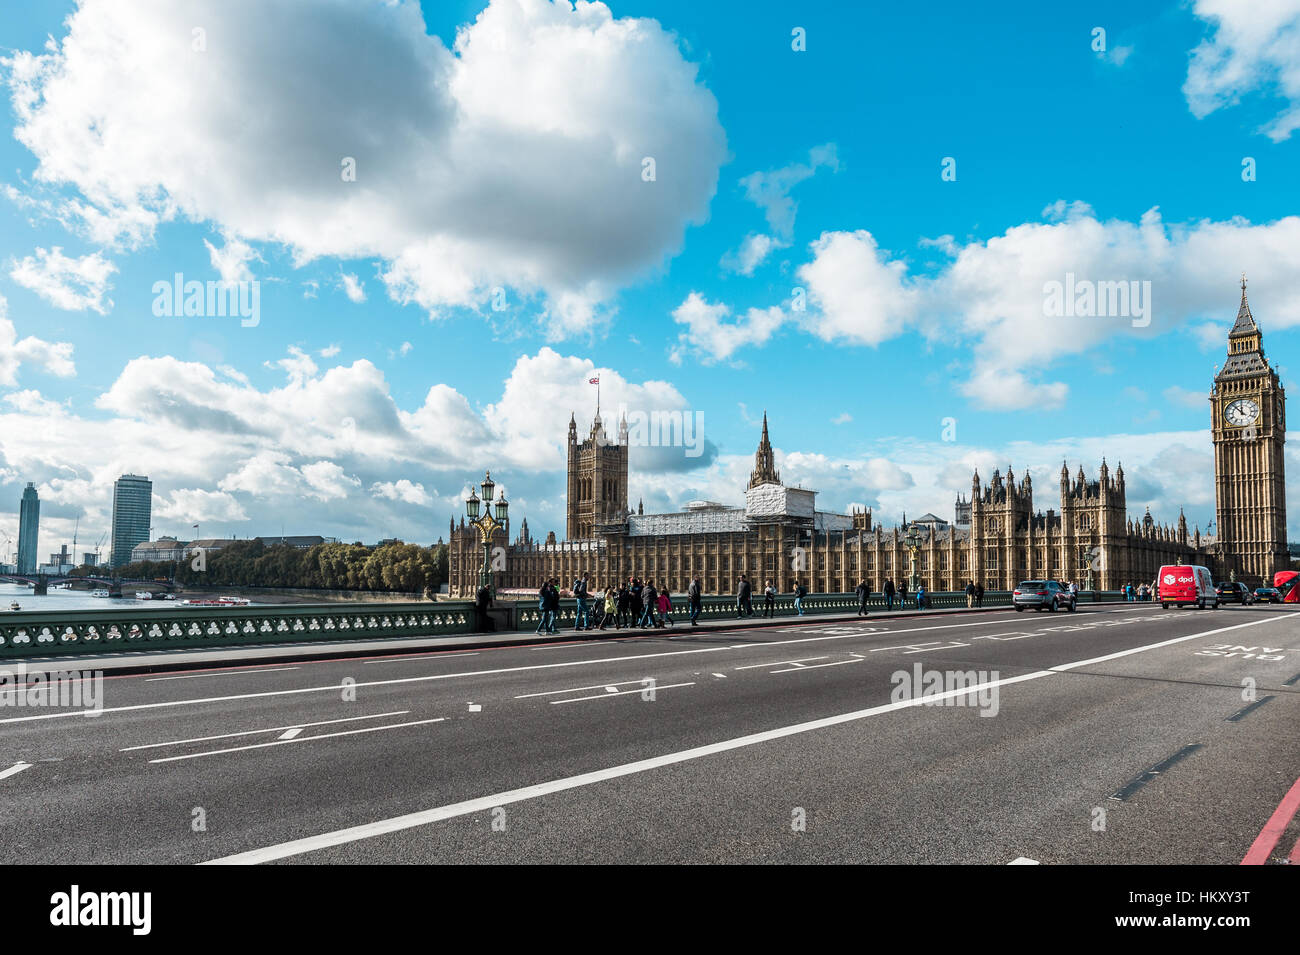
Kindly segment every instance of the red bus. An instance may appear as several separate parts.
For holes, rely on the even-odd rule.
[[[1282,602],[1300,603],[1300,572],[1289,570],[1274,573],[1273,586],[1279,590],[1282,596]]]

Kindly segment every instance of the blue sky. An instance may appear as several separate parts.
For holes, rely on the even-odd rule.
[[[0,31],[6,101],[0,147],[0,294],[12,335],[0,328],[0,529],[15,538],[20,488],[35,480],[43,498],[42,555],[58,547],[81,515],[83,543],[107,530],[113,477],[126,470],[154,476],[156,533],[250,536],[285,532],[430,541],[443,534],[464,486],[490,466],[534,531],[562,530],[562,442],[571,409],[586,430],[600,373],[607,407],[700,412],[709,450],[699,458],[634,448],[632,491],[656,511],[696,497],[738,500],[766,407],[785,479],[820,489],[823,508],[873,507],[886,522],[927,509],[948,516],[973,467],[1031,469],[1045,509],[1063,456],[1092,473],[1103,456],[1126,463],[1130,514],[1174,521],[1181,506],[1204,531],[1214,512],[1207,393],[1246,270],[1267,352],[1291,387],[1300,301],[1296,170],[1300,167],[1300,3],[1253,11],[1236,4],[939,5],[880,9],[841,4],[622,2],[578,8],[532,0],[404,5],[322,0],[276,14],[250,2],[111,5],[9,4]],[[1151,282],[1151,323],[1044,315],[1043,284],[1069,272],[1084,280]],[[229,318],[155,316],[153,286],[179,272],[189,279],[258,281],[261,299],[256,327]],[[742,268],[745,243],[767,243],[768,254]],[[340,159],[357,159],[356,182],[341,181]]]

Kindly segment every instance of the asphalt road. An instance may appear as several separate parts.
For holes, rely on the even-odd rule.
[[[809,619],[780,628],[705,634],[681,632],[566,644],[108,677],[103,682],[103,712],[91,718],[71,709],[0,707],[0,857],[7,863],[194,863],[220,860],[296,863],[698,862],[1089,863],[1239,863],[1300,775],[1300,615],[1281,607],[1169,610],[1139,603],[1052,614],[1030,612],[837,622]],[[934,678],[967,678],[980,688],[974,697],[958,687],[938,699],[921,695]],[[1300,824],[1292,821],[1277,843],[1280,858],[1300,840]]]

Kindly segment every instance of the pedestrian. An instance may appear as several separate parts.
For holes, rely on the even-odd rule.
[[[702,607],[702,591],[699,578],[695,576],[688,587],[688,595],[689,615],[692,626],[698,626],[698,620]]]
[[[616,592],[612,586],[607,586],[604,595],[604,616],[599,627],[600,630],[606,630],[611,620],[616,620],[616,616],[618,604]]]
[[[804,610],[802,604],[802,600],[808,593],[807,589],[797,580],[795,581],[794,592],[795,596],[794,605],[798,615],[804,615]]]
[[[892,611],[893,601],[896,590],[892,577],[886,579],[883,589],[887,611]]]
[[[549,618],[549,626],[548,633],[553,634],[559,633],[557,624],[560,611],[561,599],[558,578],[552,578],[550,583],[548,601],[550,611]]]
[[[968,582],[965,588],[966,600],[966,604],[968,608],[973,608],[975,604],[975,587],[973,581],[968,581]]]
[[[737,593],[737,617],[752,616],[752,587],[746,576],[742,574],[738,580]]]
[[[898,592],[900,608],[906,609],[907,589],[908,591],[906,580],[900,580],[898,587]]]
[[[591,629],[588,613],[588,574],[584,574],[579,578],[574,580],[572,590],[576,601],[575,624],[574,631]]]
[[[622,629],[628,621],[630,613],[631,601],[630,578],[629,583],[620,585],[616,598],[617,604],[617,608],[616,629]]]
[[[775,604],[776,590],[771,580],[767,580],[764,592],[764,618],[774,618],[775,614]]]
[[[863,580],[858,585],[855,591],[858,601],[858,616],[864,616],[868,615],[868,611],[867,606],[870,593],[867,583]]]
[[[984,598],[985,590],[983,583],[976,583],[976,608],[982,607],[982,602]]]
[[[643,591],[644,607],[642,617],[639,623],[640,628],[653,627],[655,623],[655,610],[657,593],[652,580],[647,580]]]
[[[639,578],[633,577],[630,586],[631,593],[630,610],[631,626],[637,626],[644,613],[644,608],[643,597],[644,589],[642,583]]]
[[[493,623],[489,615],[488,611],[492,604],[492,596],[490,588],[485,583],[477,590],[475,605],[475,628],[477,632],[491,632],[494,628]]]
[[[667,623],[672,624],[671,611],[671,599],[666,588],[658,594],[659,626],[662,627]]]
[[[545,580],[539,588],[538,594],[539,623],[535,632],[540,635],[549,631],[549,627],[548,618],[550,613],[549,588],[549,580]]]
[[[927,599],[927,595],[924,583],[922,581],[918,586],[916,593],[916,605],[918,610],[921,610],[925,608]]]

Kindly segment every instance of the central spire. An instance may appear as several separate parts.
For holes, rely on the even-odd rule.
[[[780,476],[774,465],[774,456],[769,437],[767,417],[764,410],[761,440],[755,454],[755,467],[752,472],[748,488],[752,488],[765,484],[781,484]]]

